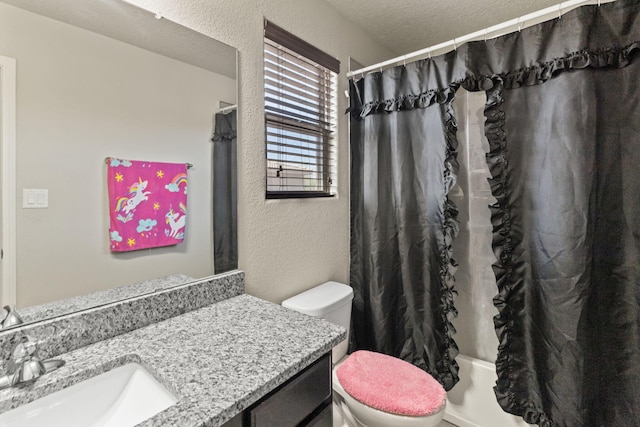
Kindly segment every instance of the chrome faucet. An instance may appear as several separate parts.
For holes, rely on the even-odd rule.
[[[61,367],[66,363],[62,360],[56,360],[42,361],[38,355],[37,342],[26,335],[21,337],[19,342],[14,346],[9,360],[7,364],[6,375],[0,377],[0,389],[11,387],[16,385],[30,383],[45,374]]]
[[[23,321],[16,309],[8,305],[3,307],[1,314],[2,318],[0,322],[0,329],[4,329],[8,328],[12,326],[18,325],[23,323]]]

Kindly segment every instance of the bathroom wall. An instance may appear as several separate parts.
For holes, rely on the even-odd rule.
[[[237,48],[239,52],[239,108],[238,171],[239,267],[246,272],[246,293],[277,302],[327,280],[334,280],[347,283],[349,279],[349,166],[348,117],[343,114],[348,104],[343,92],[348,88],[345,76],[350,55],[363,64],[371,64],[395,56],[393,52],[383,48],[342,16],[326,2],[319,0],[251,0],[217,1],[186,0],[178,2],[171,0],[129,0],[133,3],[153,11],[158,11],[170,19],[208,35]],[[341,60],[341,75],[339,79],[339,122],[337,136],[338,172],[338,195],[333,198],[319,199],[265,200],[265,163],[262,60],[263,50],[263,21],[264,17]]]
[[[484,105],[486,98],[484,92],[469,92],[460,88],[453,104],[458,123],[459,159],[460,167],[457,184],[450,196],[459,209],[460,232],[454,244],[454,257],[459,264],[456,276],[455,288],[458,292],[455,302],[459,315],[453,322],[457,332],[454,338],[460,349],[461,354],[493,363],[497,355],[498,343],[493,324],[493,317],[498,313],[491,300],[498,292],[494,275],[491,266],[496,260],[491,246],[492,238],[492,227],[488,205],[494,203],[495,199],[491,194],[487,179],[490,175],[485,157],[489,146],[484,134]]]
[[[17,58],[17,185],[18,191],[17,228],[17,256],[18,306],[23,307],[180,272],[198,278],[214,273],[211,240],[211,149],[212,118],[222,100],[235,103],[236,90],[235,80],[140,49],[84,30],[0,3],[0,54]],[[104,158],[110,156],[130,159],[193,163],[189,176],[188,222],[185,243],[176,246],[115,255],[109,253],[106,172]],[[49,189],[49,209],[22,209],[22,193],[24,189]]]

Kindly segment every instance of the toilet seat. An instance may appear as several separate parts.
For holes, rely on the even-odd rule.
[[[344,425],[360,425],[370,427],[386,426],[401,427],[417,427],[436,426],[443,417],[446,404],[446,393],[440,384],[428,374],[409,363],[393,357],[371,352],[363,352],[359,351],[352,354],[335,367],[332,374],[333,378],[333,391],[340,397],[333,402],[350,414],[346,417],[355,419],[356,423],[350,422]],[[376,396],[372,402],[361,396],[355,397],[347,391],[347,387],[353,388],[351,382],[363,381],[363,389],[375,388],[384,395],[386,391],[385,386],[371,386],[377,382],[391,381],[378,374],[382,368],[380,364],[384,364],[384,369],[388,371],[392,383],[397,383],[399,392],[403,394],[398,400],[402,402],[404,393],[416,393],[423,397],[430,392],[433,398],[431,405],[424,405],[419,415],[414,411],[401,411],[409,412],[415,415],[400,414],[376,408],[380,402],[380,395]],[[399,382],[404,375],[417,376],[429,384],[428,390],[424,388],[423,381],[419,381],[415,389],[402,386],[407,384]],[[391,403],[392,408],[395,404],[391,398],[387,403]],[[397,373],[401,373],[398,377],[393,376]],[[412,399],[404,399],[405,403]],[[341,380],[345,381],[344,385]]]
[[[446,401],[446,393],[443,387],[429,374],[417,367],[401,359],[375,352],[359,350],[353,353],[335,370],[343,389],[353,398],[366,405],[385,412],[400,415],[419,417],[430,415],[439,411]]]
[[[370,427],[437,427],[444,416],[446,404],[439,411],[430,415],[422,417],[415,417],[398,415],[384,412],[363,404],[352,397],[344,390],[337,377],[335,368],[332,373],[334,398],[334,427],[359,427],[363,426]],[[335,413],[336,409],[340,415],[337,422]]]

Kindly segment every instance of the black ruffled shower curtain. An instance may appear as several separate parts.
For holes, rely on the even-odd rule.
[[[502,408],[540,426],[640,426],[640,62],[640,1],[620,0],[606,5],[581,7],[557,19],[496,39],[465,44],[452,54],[372,74],[351,85],[352,139],[352,284],[355,294],[353,324],[354,348],[368,348],[397,356],[423,367],[449,388],[456,383],[455,347],[450,322],[443,320],[453,314],[450,241],[455,231],[454,210],[447,198],[451,177],[455,176],[455,121],[449,105],[458,87],[487,93],[485,133],[491,145],[487,158],[492,176],[491,189],[498,202],[491,206],[497,287],[495,327],[500,342],[496,362],[498,380],[494,391]]]
[[[450,322],[454,313],[452,288],[455,263],[451,258],[451,245],[457,229],[455,206],[445,196],[453,186],[457,172],[455,126],[450,100],[445,98],[438,102],[435,97],[425,102],[432,105],[428,108],[413,109],[401,114],[367,116],[366,120],[353,122],[351,130],[352,165],[351,184],[352,228],[352,285],[354,289],[353,317],[356,347],[372,349],[402,358],[429,372],[449,389],[457,382],[456,345],[452,339],[453,327]]]

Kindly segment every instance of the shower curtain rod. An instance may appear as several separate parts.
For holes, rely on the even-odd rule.
[[[232,104],[234,105],[230,105],[220,108],[218,112],[220,113],[224,113],[229,111],[236,110],[237,108],[237,104]]]
[[[345,77],[350,78],[360,74],[362,75],[372,71],[382,71],[384,67],[406,64],[407,60],[414,60],[430,57],[435,54],[440,54],[445,53],[451,50],[450,48],[457,49],[458,46],[466,42],[477,40],[484,40],[502,35],[517,29],[519,31],[523,29],[556,17],[560,17],[565,13],[582,5],[608,3],[616,0],[569,0],[541,10],[472,33],[410,53],[347,73]]]

